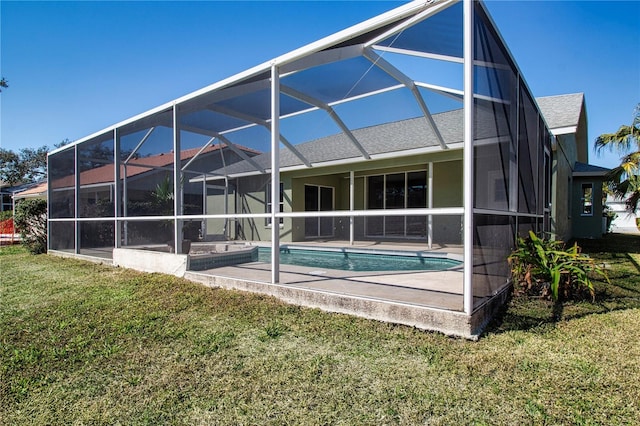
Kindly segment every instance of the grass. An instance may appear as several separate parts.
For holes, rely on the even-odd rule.
[[[477,343],[393,325],[288,305],[269,297],[205,287],[166,275],[148,274],[45,255],[31,256],[18,247],[0,248],[0,424],[397,424],[640,424],[640,344],[640,269],[631,259],[640,253],[640,237],[622,243],[616,238],[584,245],[592,256],[608,265],[613,285],[596,282],[597,300],[567,303],[559,316],[553,316],[549,303],[535,299],[517,298]]]

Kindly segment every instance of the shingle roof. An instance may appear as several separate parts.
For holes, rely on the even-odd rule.
[[[353,130],[353,135],[368,153],[374,156],[380,154],[430,147],[439,147],[439,141],[424,117],[419,117]],[[353,158],[361,158],[362,154],[344,133],[340,133],[296,145],[296,149],[313,164]],[[456,110],[433,115],[434,120],[445,142],[449,144],[463,141],[462,110]],[[286,148],[280,151],[280,168],[303,165],[302,161]],[[255,171],[255,167],[246,161],[242,161],[228,166],[223,170],[227,174],[235,174]],[[270,169],[270,153],[265,153],[251,159],[264,169]]]
[[[407,119],[354,130],[352,132],[356,139],[371,156],[439,146],[440,142],[424,117]],[[362,154],[353,144],[344,133],[340,133],[296,145],[296,149],[313,164],[330,162],[338,160],[362,158]],[[432,115],[433,119],[444,140],[447,145],[462,143],[464,138],[463,109],[458,109]],[[507,129],[505,123],[497,123],[492,111],[485,108],[477,108],[478,118],[476,122],[476,134],[479,139],[495,137],[498,128]],[[254,166],[246,161],[241,161],[213,173],[232,175],[252,172],[256,170]],[[303,165],[302,161],[287,149],[283,149],[280,153],[280,167],[284,168]],[[270,152],[252,158],[252,160],[264,169],[270,169]],[[482,114],[487,114],[487,119],[482,119]]]
[[[578,125],[584,102],[584,93],[569,94],[535,98],[545,119],[550,129],[560,128],[574,126]]]
[[[368,153],[374,155],[428,147],[438,146],[439,142],[423,116],[354,130],[352,133]],[[295,145],[299,152],[313,164],[362,157],[360,151],[355,147],[344,133],[337,134]],[[577,126],[583,106],[584,97],[582,93],[544,97],[536,99],[549,126],[554,128]],[[450,144],[463,141],[463,111],[461,109],[432,115],[434,120],[446,144]],[[494,136],[496,124],[494,117],[487,117],[486,121],[480,118],[476,121],[476,132],[479,138]],[[283,149],[280,153],[280,167],[284,168],[303,165],[301,161],[289,150]],[[225,168],[224,173],[231,175],[255,171],[255,166],[245,161],[241,161]],[[270,153],[265,153],[251,159],[264,169],[270,169]],[[492,112],[479,107],[478,115]]]
[[[573,173],[574,176],[603,176],[610,172],[610,169],[598,166],[582,163],[577,161],[574,166]]]
[[[37,184],[23,191],[18,192],[14,193],[14,198],[27,198],[32,197],[47,196],[47,182],[45,181]]]

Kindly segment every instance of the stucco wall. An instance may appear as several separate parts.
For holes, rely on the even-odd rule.
[[[463,205],[463,174],[462,167],[463,165],[461,160],[434,163],[433,170],[433,205],[435,208],[444,207],[459,207]],[[437,216],[433,218],[433,240],[435,244],[462,244],[462,216]]]
[[[575,238],[600,238],[602,234],[603,204],[602,206],[602,179],[593,177],[574,177],[573,182],[572,219],[572,236]],[[591,215],[585,214],[581,211],[582,184],[593,184],[593,197],[592,209],[593,213]]]
[[[565,241],[571,238],[572,228],[571,194],[572,190],[572,168],[577,158],[575,139],[575,135],[557,135],[557,143],[553,153],[552,168],[552,186],[551,209],[552,216],[551,223],[551,232],[556,239]]]
[[[325,186],[334,188],[334,201],[336,210],[348,210],[350,206],[349,169],[354,169],[355,199],[355,209],[360,210],[366,208],[365,180],[366,176],[420,170],[428,170],[429,161],[434,163],[433,190],[433,207],[460,207],[462,203],[462,151],[458,150],[443,153],[427,154],[320,168],[314,168],[282,173],[281,180],[284,186],[284,212],[303,212],[305,208],[305,185]],[[228,213],[266,213],[266,198],[265,193],[270,177],[261,175],[235,179],[236,190],[228,196]],[[239,219],[229,221],[229,237],[258,241],[269,241],[271,237],[271,229],[264,219]],[[457,217],[434,217],[434,236],[442,243],[460,243],[461,219]],[[280,237],[282,242],[305,241],[305,218],[285,218],[280,228]],[[207,196],[207,214],[224,214],[224,195],[221,193]],[[224,219],[206,219],[206,225],[208,238],[214,238],[222,235],[225,223]],[[349,218],[336,218],[334,224],[335,230],[334,239],[349,239]],[[364,238],[364,219],[360,218],[355,221],[355,238]],[[241,232],[236,233],[236,223],[241,227]]]

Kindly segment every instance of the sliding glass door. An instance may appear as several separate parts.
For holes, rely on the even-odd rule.
[[[367,203],[368,209],[383,209],[387,210],[411,208],[427,208],[427,171],[414,171],[371,176],[367,177]],[[408,237],[417,238],[426,236],[427,225],[425,216],[386,216],[384,217],[368,217],[366,221],[366,230],[367,236],[376,237]]]
[[[332,211],[334,208],[334,188],[330,187],[311,185],[305,185],[305,211],[309,212],[326,211]],[[307,217],[305,220],[305,238],[331,237],[334,235],[334,225],[332,217]]]

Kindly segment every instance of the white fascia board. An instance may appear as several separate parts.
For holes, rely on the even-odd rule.
[[[577,126],[568,126],[566,127],[554,128],[550,129],[550,132],[555,136],[569,134],[575,134],[577,131]]]

